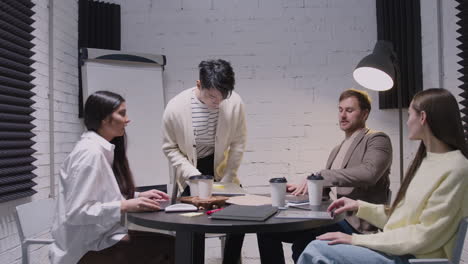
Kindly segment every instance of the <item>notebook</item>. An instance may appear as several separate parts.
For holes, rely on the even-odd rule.
[[[211,217],[213,219],[233,220],[256,221],[264,221],[277,212],[277,208],[270,205],[253,206],[237,205],[234,204],[212,214]]]
[[[296,210],[291,210],[287,209],[289,210],[283,210],[278,213],[275,217],[276,218],[298,219],[330,219],[330,220],[334,218],[331,214],[325,211],[316,211]]]
[[[287,194],[286,197],[286,202],[291,203],[295,203],[293,204],[300,203],[308,203],[309,201],[309,199],[308,194],[302,195],[297,195]]]
[[[326,212],[328,208],[328,206],[332,203],[328,202],[322,202],[321,205],[311,205],[307,203],[308,204],[291,204],[290,207],[310,211],[321,211]]]
[[[290,206],[293,210],[286,210],[282,211],[275,216],[275,218],[284,218],[307,219],[334,219],[333,213],[327,212],[327,209],[330,203],[322,203],[322,205],[312,206],[308,204],[290,204]],[[302,209],[300,210],[294,210],[295,209]]]
[[[213,184],[212,195],[229,196],[239,196],[244,195],[247,193],[246,192],[239,184],[230,182],[220,183],[222,182],[217,182]]]
[[[287,194],[286,195],[286,202],[296,204],[304,203],[308,203],[309,202],[309,198],[308,194],[297,195]],[[321,201],[325,201],[325,202],[329,200],[329,196],[323,196]]]

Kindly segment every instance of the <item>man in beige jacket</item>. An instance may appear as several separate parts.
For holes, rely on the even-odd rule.
[[[353,89],[345,90],[340,96],[338,109],[340,129],[345,132],[345,138],[340,145],[336,146],[330,154],[325,169],[319,172],[324,179],[325,190],[330,191],[330,198],[335,199],[345,196],[351,198],[379,204],[387,203],[389,188],[389,176],[392,159],[392,148],[390,139],[385,133],[370,130],[365,125],[371,109],[371,102],[369,96],[365,92]],[[328,232],[338,232],[351,233],[355,232],[364,233],[377,231],[377,228],[351,214],[347,216],[345,220],[336,224],[312,230],[297,232],[270,234],[258,234],[258,241],[262,263],[284,263],[284,257],[281,242],[293,243],[293,258],[296,262],[299,256],[310,241],[314,240],[316,236]],[[289,185],[287,189],[295,194],[307,194],[307,184],[306,179],[299,185]]]

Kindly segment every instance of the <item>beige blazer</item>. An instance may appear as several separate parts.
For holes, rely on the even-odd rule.
[[[390,182],[389,177],[392,160],[392,147],[390,139],[385,133],[370,130],[366,128],[359,133],[351,144],[343,160],[342,169],[330,169],[333,162],[342,144],[335,147],[330,154],[327,162],[326,169],[320,172],[325,181],[325,186],[336,186],[337,190],[338,198],[344,196],[353,199],[379,204],[386,204],[387,202]],[[377,230],[377,228],[351,214],[345,218],[355,229],[361,232],[372,232]]]

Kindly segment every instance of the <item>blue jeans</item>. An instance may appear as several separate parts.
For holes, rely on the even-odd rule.
[[[291,232],[265,233],[258,233],[257,236],[259,250],[261,262],[263,264],[285,264],[285,262],[282,242],[293,243],[292,248],[292,257],[295,263],[296,263],[300,255],[306,247],[311,241],[315,240],[317,236],[330,232],[342,232],[348,234],[358,233],[345,219],[339,222],[331,225],[321,227],[314,229]]]
[[[345,244],[328,245],[328,241],[315,240],[310,243],[299,257],[298,264],[350,264],[354,263],[363,264],[408,264],[408,259],[413,257],[411,255],[399,256],[395,256],[389,255],[363,247],[353,245]]]

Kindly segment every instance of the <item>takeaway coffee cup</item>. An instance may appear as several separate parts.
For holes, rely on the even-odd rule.
[[[287,181],[286,178],[282,177],[283,178],[272,178],[269,180],[271,187],[271,194],[272,206],[282,208],[286,207],[285,206],[286,185]]]
[[[313,206],[320,205],[322,200],[323,181],[323,177],[318,173],[314,173],[307,177],[307,182],[309,199],[309,203]]]
[[[198,183],[201,176],[202,175],[194,175],[196,176],[191,176],[189,177],[187,182],[189,186],[190,190],[190,195],[193,196],[198,196],[199,194],[199,192]]]
[[[198,179],[198,195],[200,199],[207,199],[211,197],[212,193],[214,178],[213,176],[209,175],[200,175]]]

